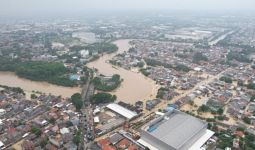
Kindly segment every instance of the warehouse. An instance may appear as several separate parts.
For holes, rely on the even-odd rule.
[[[152,149],[159,150],[195,150],[193,149],[199,150],[213,135],[215,133],[207,129],[207,123],[192,116],[186,114],[177,110],[173,110],[160,117],[153,120],[145,125],[141,129],[141,136],[140,143]]]
[[[130,120],[131,119],[137,116],[138,115],[137,113],[127,109],[115,103],[110,103],[112,104],[108,104],[106,107],[112,111],[113,111]]]

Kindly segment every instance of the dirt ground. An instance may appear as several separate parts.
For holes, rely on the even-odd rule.
[[[13,144],[12,148],[14,148],[16,150],[22,150],[21,144],[22,144],[24,140],[22,140],[18,142],[14,144]]]

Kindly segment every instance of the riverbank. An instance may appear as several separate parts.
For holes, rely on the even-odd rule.
[[[26,79],[18,77],[15,73],[9,72],[0,72],[0,85],[5,85],[11,87],[19,87],[29,92],[35,91],[39,91],[43,93],[52,94],[58,96],[60,95],[65,98],[70,96],[75,93],[80,92],[80,88],[76,87],[75,88],[59,86],[47,83],[48,82],[43,82],[33,81]]]
[[[117,45],[119,49],[117,52],[110,54],[105,54],[97,60],[87,64],[88,67],[93,68],[98,68],[99,73],[103,74],[107,76],[111,76],[114,74],[119,74],[123,81],[120,86],[120,87],[113,91],[108,93],[113,94],[117,96],[119,101],[124,101],[124,102],[133,104],[139,100],[144,101],[155,98],[157,94],[157,90],[159,89],[159,85],[156,85],[155,81],[149,78],[138,72],[134,71],[126,70],[122,68],[114,66],[113,68],[112,64],[106,63],[110,60],[116,55],[122,53],[126,51],[130,48],[129,40],[118,40],[112,43]],[[45,82],[33,81],[25,79],[18,77],[15,73],[9,72],[0,72],[0,85],[4,85],[12,87],[19,87],[29,92],[36,91],[40,91],[40,92],[49,94],[50,93],[54,95],[60,95],[63,97],[69,97],[73,94],[81,91],[81,89],[77,87],[72,88],[70,87],[64,87],[51,84]]]
[[[22,78],[28,79],[34,81],[43,81],[60,86],[70,87],[74,87],[78,85],[79,84],[75,81],[69,79],[69,75],[71,72],[65,67],[63,63],[58,62],[54,62],[34,61],[28,61],[10,60],[5,58],[1,58],[0,61],[1,66],[0,67],[0,71],[6,71],[15,72],[16,75]]]
[[[131,47],[129,43],[130,40],[118,40],[114,42],[113,43],[117,45],[119,49],[117,52],[110,54],[106,54],[101,57],[97,60],[93,62],[87,64],[88,67],[93,68],[97,68],[98,72],[102,74],[107,76],[111,76],[114,74],[119,74],[120,76],[123,80],[120,87],[113,91],[108,93],[110,93],[116,95],[118,100],[133,104],[137,101],[139,100],[144,101],[155,98],[159,87],[155,82],[149,78],[146,77],[140,73],[139,73],[121,68],[116,66],[113,67],[112,64],[108,63],[115,55],[120,54],[126,51]]]

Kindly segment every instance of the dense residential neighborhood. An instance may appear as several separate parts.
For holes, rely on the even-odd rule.
[[[255,150],[255,144],[255,48],[255,20],[246,16],[218,17],[197,17],[190,15],[184,18],[165,15],[153,16],[144,16],[131,17],[105,17],[90,19],[43,20],[35,22],[28,20],[1,22],[0,31],[0,143],[0,149],[19,150],[80,150],[84,149],[101,150],[226,150]]]

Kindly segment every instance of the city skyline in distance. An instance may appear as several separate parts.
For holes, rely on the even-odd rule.
[[[2,1],[0,7],[0,15],[5,17],[9,16],[14,17],[35,16],[74,15],[92,15],[97,14],[102,15],[106,13],[119,13],[126,12],[130,13],[139,12],[170,12],[177,11],[186,12],[221,13],[245,13],[252,14],[254,11],[253,6],[255,6],[255,0],[130,0],[126,1],[122,0],[92,0],[94,1],[86,0],[27,0],[9,0],[7,1]]]

